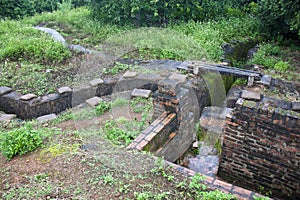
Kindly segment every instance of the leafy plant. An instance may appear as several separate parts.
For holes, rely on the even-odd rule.
[[[274,65],[274,69],[277,71],[284,72],[289,68],[289,63],[287,62],[285,62],[281,60],[279,61]]]
[[[37,131],[33,129],[31,124],[30,123],[26,123],[25,125],[20,128],[17,128],[7,132],[0,132],[1,138],[0,145],[1,153],[9,160],[15,155],[20,154],[18,155],[22,155],[35,150],[42,145],[43,142],[41,136],[40,132]]]
[[[96,106],[95,111],[96,109],[96,115],[101,115],[110,109],[112,104],[108,102],[102,101]]]
[[[116,62],[114,66],[110,69],[108,69],[104,68],[103,71],[104,74],[108,74],[115,75],[119,73],[127,70],[130,69],[131,65],[119,63],[120,62]]]
[[[105,124],[104,129],[105,135],[108,140],[113,141],[111,142],[117,145],[125,144],[126,146],[137,136],[139,132],[133,130],[129,130],[127,129],[125,130],[117,126],[121,124],[126,125],[127,120],[124,120],[123,122],[120,120],[118,120],[118,122],[111,120]]]

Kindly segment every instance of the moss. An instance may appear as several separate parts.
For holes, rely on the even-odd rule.
[[[253,101],[250,101],[246,100],[243,102],[243,106],[250,108],[255,108],[257,105],[257,103]],[[262,104],[259,106],[264,106]]]
[[[77,152],[79,149],[80,144],[65,145],[57,144],[55,145],[54,145],[42,150],[40,153],[39,158],[42,162],[49,162],[54,158],[62,155],[66,153],[75,152]]]

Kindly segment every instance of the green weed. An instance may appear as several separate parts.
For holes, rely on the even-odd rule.
[[[0,132],[1,142],[0,140],[0,145],[1,153],[9,160],[14,156],[18,154],[22,155],[35,150],[41,146],[43,142],[41,137],[41,133],[38,131],[32,128],[32,126],[30,123],[26,123],[25,125],[19,128],[14,129],[7,132]]]
[[[95,111],[96,109],[96,115],[98,116],[103,114],[111,108],[111,103],[109,102],[102,101],[96,106]]]

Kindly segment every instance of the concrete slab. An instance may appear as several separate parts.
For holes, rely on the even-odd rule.
[[[261,94],[259,93],[249,91],[245,90],[243,90],[241,96],[241,98],[251,100],[259,100],[257,101],[261,100]]]
[[[182,83],[185,83],[187,79],[187,75],[175,73],[171,73],[173,74],[169,76],[169,79],[175,80]]]
[[[0,95],[2,95],[12,91],[12,88],[4,86],[1,86],[0,89]]]
[[[94,107],[98,105],[99,105],[100,102],[104,100],[103,99],[99,97],[95,96],[97,97],[93,97],[85,101],[89,106]]]
[[[134,89],[131,94],[132,97],[138,97],[149,98],[151,94],[151,90],[139,89]]]
[[[25,95],[24,95],[19,98],[22,100],[27,101],[37,97],[37,95],[30,93]]]
[[[9,122],[13,119],[17,117],[16,116],[15,114],[0,114],[0,122]]]
[[[261,79],[261,83],[264,85],[269,86],[271,85],[272,77],[269,75],[263,75]]]
[[[123,76],[123,78],[133,78],[137,76],[137,72],[131,72],[127,71]]]
[[[92,79],[94,80],[90,81],[90,85],[93,86],[93,87],[101,84],[105,82],[100,78],[96,78],[98,79]]]
[[[69,87],[62,87],[58,89],[58,93],[61,94],[65,93],[72,92],[72,89]]]
[[[56,114],[48,114],[50,115],[46,115],[38,117],[37,120],[38,123],[42,123],[52,121],[56,119],[57,118]]]

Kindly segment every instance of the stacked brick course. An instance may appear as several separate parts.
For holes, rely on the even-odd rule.
[[[242,99],[239,99],[231,116],[227,116],[227,126],[224,133],[223,149],[220,162],[218,175],[227,180],[234,180],[246,187],[253,189],[264,188],[264,192],[272,191],[272,194],[281,197],[292,199],[297,199],[300,195],[300,113],[278,107],[274,107],[262,102],[247,101]]]

